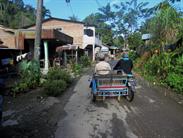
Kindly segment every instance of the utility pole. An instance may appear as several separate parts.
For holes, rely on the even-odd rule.
[[[40,52],[41,37],[42,25],[42,14],[43,0],[37,0],[37,6],[36,21],[36,26],[35,35],[34,50],[34,58],[39,64]]]
[[[43,0],[37,0],[37,6],[36,21],[36,29],[35,36],[34,51],[34,59],[39,62],[40,54],[40,50],[41,38],[42,24],[42,14]],[[69,1],[71,0],[66,0],[67,3],[71,2]]]

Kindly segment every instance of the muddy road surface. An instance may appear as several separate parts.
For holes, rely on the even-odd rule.
[[[89,75],[83,75],[77,83],[74,89],[74,94],[70,98],[66,104],[64,108],[66,115],[58,121],[57,128],[55,134],[55,138],[139,138],[183,138],[183,107],[180,100],[178,104],[178,102],[168,96],[158,88],[154,88],[147,83],[142,79],[138,78],[137,91],[134,100],[130,103],[123,97],[119,103],[116,99],[106,99],[104,102],[100,101],[93,103],[92,98],[89,87],[89,80],[88,82]]]

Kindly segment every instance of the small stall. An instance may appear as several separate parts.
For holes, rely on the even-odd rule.
[[[60,46],[56,48],[56,52],[58,53],[56,59],[55,57],[54,64],[57,65],[62,65],[62,64],[66,66],[70,61],[75,61],[77,64],[78,60],[78,46],[69,44],[61,46]]]
[[[110,46],[109,49],[109,54],[112,59],[114,59],[116,56],[116,54],[119,49],[118,47],[114,46]]]

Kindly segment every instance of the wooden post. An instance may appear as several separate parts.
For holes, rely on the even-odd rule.
[[[42,14],[43,0],[37,0],[37,6],[36,21],[36,25],[35,36],[34,51],[34,59],[38,61],[39,63],[40,53],[40,49],[41,37],[42,23]]]
[[[93,44],[92,47],[92,60],[95,61],[95,44]]]
[[[44,68],[43,73],[46,74],[47,74],[49,69],[49,65],[48,52],[48,42],[46,41],[44,41]]]
[[[76,59],[76,65],[78,62],[78,50],[77,48],[75,52],[77,53],[75,53]]]
[[[64,64],[66,67],[67,63],[67,55],[65,50],[63,51],[64,53]]]

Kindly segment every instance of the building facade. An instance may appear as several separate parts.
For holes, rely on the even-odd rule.
[[[75,45],[79,46],[79,48],[83,49],[83,37],[84,33],[83,31],[84,27],[84,23],[80,22],[67,20],[55,18],[51,18],[44,20],[42,23],[42,29],[53,29],[68,35],[69,37],[70,35],[73,39],[73,45]],[[27,27],[27,29],[35,29],[35,25],[31,25],[33,26]]]
[[[79,47],[81,49],[85,50],[88,55],[93,61],[95,60],[96,48],[98,47],[102,47],[102,42],[96,34],[94,26],[85,26],[85,24],[83,22],[67,20],[63,19],[55,18],[51,18],[44,20],[42,23],[42,29],[52,29],[57,30],[72,37],[73,39],[73,45],[75,45]],[[28,29],[35,29],[35,25],[30,26],[26,27]]]

